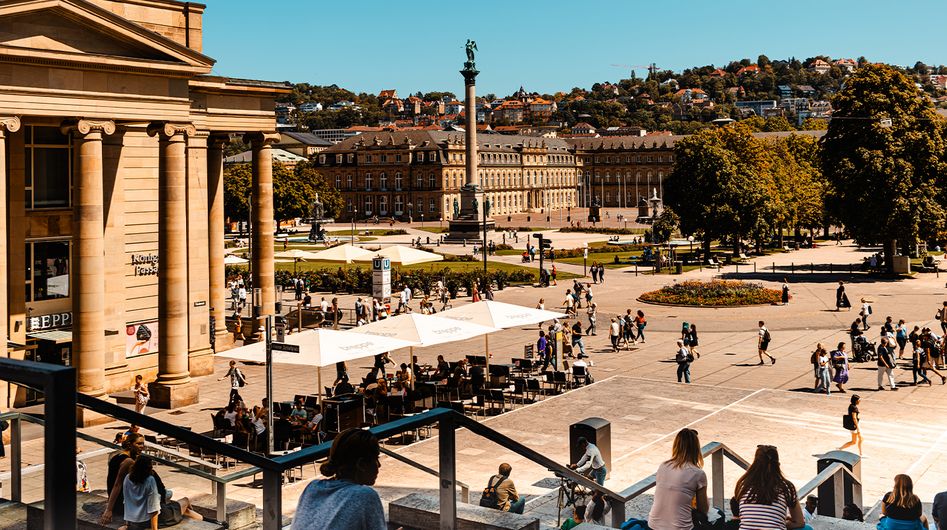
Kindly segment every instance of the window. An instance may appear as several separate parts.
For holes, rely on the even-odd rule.
[[[434,173],[429,174],[429,187],[430,189],[434,189],[437,187],[436,178]]]
[[[417,153],[415,158],[417,162],[423,162],[424,160],[424,153],[419,153],[421,152]]]
[[[336,164],[341,164],[342,162],[343,156],[342,154],[338,154],[335,156],[335,160]]]
[[[436,212],[436,203],[434,198],[430,198],[432,199],[429,199],[429,212],[434,213]]]
[[[388,196],[382,195],[379,199],[379,212],[383,215],[388,214]]]
[[[346,177],[346,185],[347,189],[351,190],[353,187],[353,175],[349,173]]]
[[[320,155],[318,160],[320,165],[325,165],[326,163],[326,155]]]
[[[366,173],[365,176],[365,184],[366,190],[370,191],[372,189],[373,185],[373,178],[371,173]]]
[[[70,138],[55,127],[28,127],[26,131],[25,158],[25,200],[27,209],[56,208],[69,207],[71,203],[71,166],[72,156]]]
[[[400,191],[402,188],[402,175],[400,172],[396,172],[395,177],[395,189]]]
[[[346,199],[346,211],[348,212],[352,212],[353,205],[352,203],[352,199],[348,198],[350,199]]]
[[[395,162],[399,163],[402,162],[402,155],[400,154],[396,154],[395,157]]]
[[[380,162],[383,163],[387,163],[387,155],[385,154],[381,154],[380,157]]]
[[[372,206],[373,202],[371,196],[367,196],[365,199],[365,208],[364,212],[366,216],[371,214],[373,210]]]
[[[342,185],[341,187],[342,180],[341,175],[336,175],[335,178],[335,186],[337,189],[341,189]]]
[[[30,302],[69,297],[70,293],[70,241],[37,241],[26,243],[26,301]]]
[[[387,176],[385,172],[381,172],[380,175],[379,182],[379,186],[381,190],[387,190],[388,185],[388,181]]]
[[[348,163],[352,163],[354,160],[354,154],[351,153],[347,155],[347,161]]]
[[[371,164],[372,162],[372,155],[366,155],[365,158],[365,163],[367,164]]]
[[[434,151],[432,151],[428,153],[428,160],[432,162],[435,161],[435,156],[436,156]]]
[[[403,211],[403,205],[404,207],[403,199],[401,195],[397,195],[395,196],[394,205],[395,213],[400,215]]]

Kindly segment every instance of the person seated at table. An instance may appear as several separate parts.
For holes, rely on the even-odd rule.
[[[437,355],[437,369],[434,375],[433,380],[442,380],[448,378],[450,374],[450,367],[447,361],[445,360],[443,355]]]
[[[303,298],[303,307],[306,309],[311,309],[312,303],[312,298],[310,294],[306,293]]]
[[[379,371],[375,368],[372,368],[368,374],[363,380],[359,386],[364,390],[367,390],[371,386],[375,384],[379,378],[384,376],[379,375]]]
[[[235,401],[233,401],[225,408],[222,417],[229,422],[232,427],[236,425],[236,421],[238,416],[238,403]]]
[[[355,387],[350,383],[347,375],[343,375],[339,381],[335,386],[333,390],[333,396],[337,396],[350,394],[354,394],[356,391]]]
[[[267,415],[265,407],[254,407],[253,412],[251,416],[250,423],[252,425],[253,433],[256,437],[256,442],[257,448],[262,448],[265,446],[267,437],[267,428],[266,423]]]
[[[348,379],[348,372],[346,363],[344,361],[336,362],[336,370],[337,374],[333,386],[338,385],[340,381],[344,378]]]
[[[420,366],[418,362],[418,357],[413,355],[411,367],[412,373],[416,381],[418,377],[422,375],[422,371]]]
[[[297,425],[303,424],[307,422],[308,416],[308,412],[303,408],[303,399],[297,399],[294,404],[288,419],[292,424]]]
[[[404,383],[400,380],[393,382],[391,387],[388,391],[387,395],[390,396],[406,397],[407,393],[407,388]]]
[[[399,370],[396,373],[396,381],[401,383],[404,387],[410,387],[414,379],[414,374],[411,370],[406,363],[402,363]]]
[[[461,370],[462,375],[466,376],[469,374],[470,362],[466,358],[460,359],[457,364],[457,368]]]
[[[485,386],[485,379],[484,368],[478,365],[479,366],[472,366],[469,371],[469,383],[468,387],[470,395],[477,395],[483,393]]]

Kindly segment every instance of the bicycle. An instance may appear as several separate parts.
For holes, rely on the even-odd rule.
[[[557,506],[557,521],[556,526],[560,527],[562,522],[561,517],[563,509],[570,506],[583,505],[587,505],[587,498],[592,495],[592,490],[581,486],[567,477],[557,472],[554,475],[559,479]]]

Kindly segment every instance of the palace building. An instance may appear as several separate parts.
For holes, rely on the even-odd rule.
[[[446,221],[455,217],[455,202],[460,202],[460,190],[465,181],[465,133],[444,131],[404,131],[400,132],[368,132],[346,139],[318,154],[318,164],[321,171],[341,192],[345,201],[342,219],[380,217],[420,220]],[[523,212],[540,212],[576,206],[578,175],[574,152],[563,139],[497,135],[478,135],[478,172],[493,216]]]
[[[5,213],[0,220],[0,308],[0,327],[8,339],[7,356],[76,366],[79,391],[95,396],[129,388],[139,373],[151,384],[152,405],[170,407],[196,402],[199,390],[190,377],[213,372],[212,338],[220,349],[226,336],[224,308],[222,143],[239,134],[252,146],[254,224],[254,286],[259,287],[263,314],[274,312],[273,264],[272,166],[270,146],[277,140],[273,98],[290,91],[285,84],[211,76],[214,60],[202,53],[203,4],[166,0],[11,0],[0,3],[0,176],[0,200]],[[27,389],[2,384],[0,407],[23,405],[40,398]]]

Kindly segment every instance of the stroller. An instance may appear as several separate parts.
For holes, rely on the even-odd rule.
[[[859,335],[854,341],[853,346],[853,360],[856,362],[869,362],[877,358],[876,343],[867,341],[869,340],[863,335]]]

